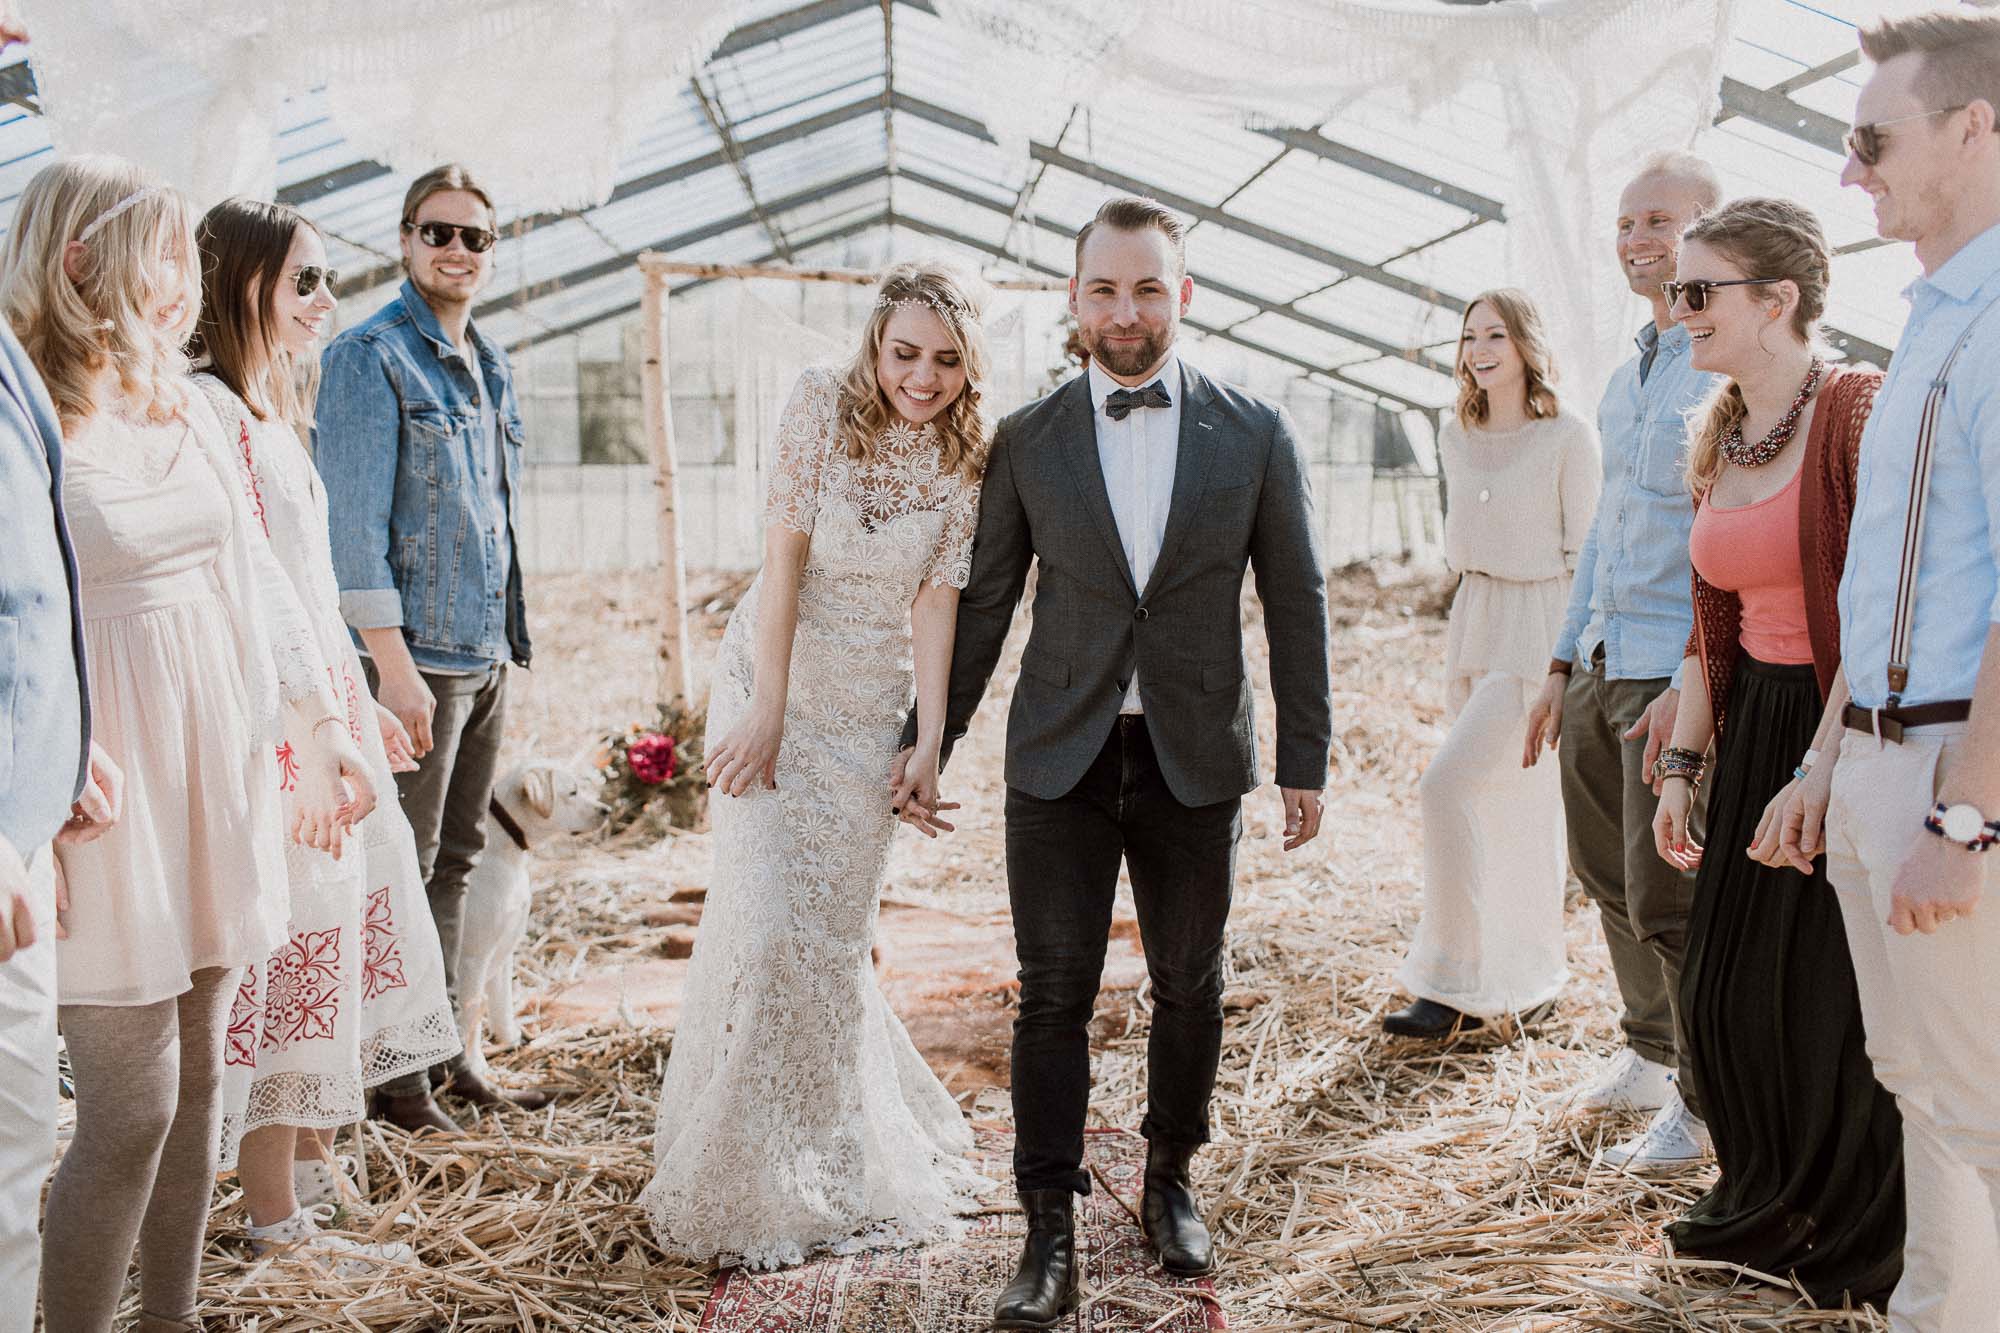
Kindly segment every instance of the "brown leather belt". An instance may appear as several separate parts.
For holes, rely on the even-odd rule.
[[[1879,733],[1882,740],[1894,743],[1901,743],[1905,729],[1966,721],[1970,717],[1970,700],[1949,700],[1921,705],[1871,710],[1849,703],[1843,710],[1842,721],[1848,729],[1872,735]]]

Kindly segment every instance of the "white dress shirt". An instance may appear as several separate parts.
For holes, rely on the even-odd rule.
[[[1168,518],[1176,470],[1179,432],[1185,385],[1177,353],[1171,353],[1157,375],[1145,383],[1160,382],[1173,401],[1167,408],[1133,408],[1122,421],[1113,419],[1104,411],[1107,398],[1123,387],[1092,361],[1088,369],[1099,460],[1110,504],[1135,587],[1143,594],[1158,556]],[[1135,668],[1120,711],[1124,714],[1142,714],[1138,675]]]
[[[1868,419],[1860,447],[1855,506],[1839,599],[1842,650],[1852,701],[1863,708],[1886,704],[1893,615],[1918,427],[1931,381],[1961,334],[2000,294],[2000,226],[1978,236],[1928,277],[1918,279],[1905,291],[1912,310]],[[1917,576],[1909,680],[1900,702],[1905,706],[1972,698],[1989,624],[2000,619],[2000,308],[1984,317],[1952,372],[1938,424]]]

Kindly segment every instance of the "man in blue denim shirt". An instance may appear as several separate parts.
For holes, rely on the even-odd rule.
[[[1720,202],[1720,182],[1703,160],[1681,152],[1651,158],[1621,196],[1617,246],[1630,288],[1651,301],[1655,319],[1639,333],[1639,355],[1615,372],[1598,413],[1605,477],[1597,514],[1580,553],[1568,612],[1541,697],[1530,710],[1524,764],[1535,763],[1543,746],[1559,743],[1571,867],[1597,904],[1623,1000],[1626,1049],[1579,1102],[1587,1110],[1654,1110],[1654,1122],[1640,1138],[1604,1152],[1605,1162],[1635,1170],[1681,1167],[1708,1151],[1679,1035],[1678,995],[1693,877],[1658,856],[1650,826],[1657,806],[1650,766],[1671,733],[1679,695],[1677,677],[1692,623],[1688,542],[1694,511],[1682,473],[1686,415],[1714,388],[1714,378],[1691,368],[1688,333],[1671,318],[1660,284],[1673,277],[1681,230]]]
[[[316,429],[316,459],[327,489],[334,561],[344,616],[362,641],[372,689],[411,733],[418,769],[397,777],[403,806],[413,828],[455,1011],[459,1006],[457,966],[468,877],[481,851],[505,721],[507,663],[530,663],[514,522],[522,455],[520,415],[506,355],[471,324],[472,302],[492,277],[496,216],[489,196],[457,165],[446,165],[417,178],[405,196],[401,245],[407,281],[389,305],[334,340],[325,353]],[[429,1079],[422,1072],[385,1084],[376,1111],[405,1128],[456,1128],[431,1100]],[[543,1094],[502,1094],[470,1071],[460,1056],[447,1070],[453,1091],[482,1106],[546,1104]]]

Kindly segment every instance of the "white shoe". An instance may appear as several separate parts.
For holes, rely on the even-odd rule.
[[[1712,1154],[1711,1138],[1703,1122],[1687,1110],[1676,1090],[1671,1101],[1656,1112],[1646,1130],[1636,1138],[1602,1151],[1597,1160],[1604,1166],[1640,1174],[1682,1170],[1705,1163]]]
[[[296,1160],[292,1167],[296,1199],[302,1207],[309,1210],[325,1205],[339,1206],[345,1198],[358,1192],[349,1184],[357,1171],[352,1155],[341,1154],[331,1163],[323,1159]]]
[[[290,1249],[300,1256],[317,1260],[328,1266],[336,1278],[372,1277],[391,1265],[413,1265],[418,1262],[413,1247],[400,1242],[367,1243],[323,1232],[312,1215],[302,1208],[290,1217],[269,1226],[250,1225],[247,1230],[255,1251],[260,1256],[273,1250]]]
[[[1676,1099],[1673,1084],[1674,1072],[1671,1067],[1649,1060],[1627,1046],[1613,1061],[1596,1082],[1581,1093],[1576,1102],[1577,1109],[1593,1112],[1657,1111]]]

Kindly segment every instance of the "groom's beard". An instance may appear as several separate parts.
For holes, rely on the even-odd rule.
[[[1139,375],[1159,363],[1173,342],[1173,331],[1169,330],[1163,334],[1149,335],[1136,345],[1124,348],[1105,347],[1097,337],[1087,333],[1082,334],[1086,349],[1095,360],[1113,375],[1129,377]],[[1122,335],[1124,330],[1115,330]]]

